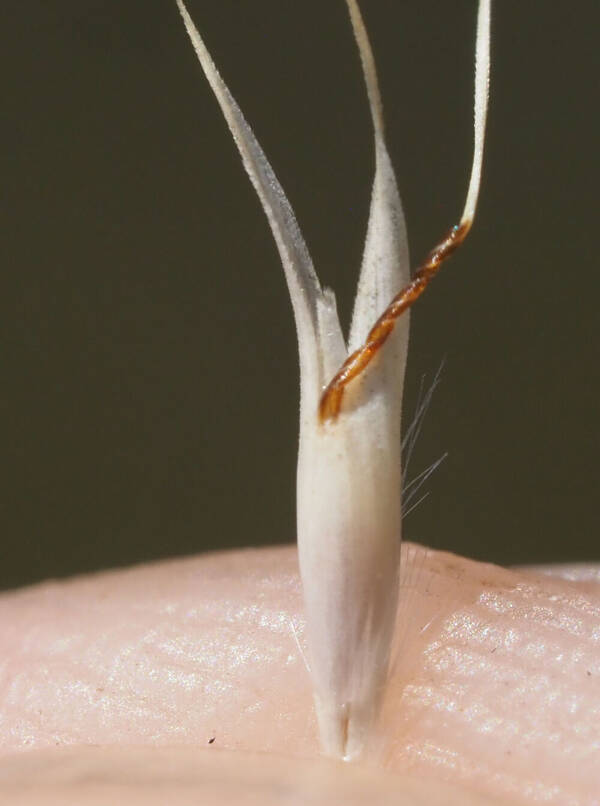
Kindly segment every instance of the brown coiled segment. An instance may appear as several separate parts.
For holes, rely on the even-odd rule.
[[[442,240],[431,250],[426,259],[415,272],[413,280],[396,295],[370,331],[364,344],[348,357],[322,394],[319,405],[319,418],[322,423],[335,420],[340,413],[345,389],[350,382],[363,372],[381,348],[393,330],[397,320],[421,295],[442,264],[464,241],[471,227],[471,221],[467,221],[452,227]]]

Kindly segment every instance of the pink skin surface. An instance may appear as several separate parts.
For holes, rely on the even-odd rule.
[[[539,569],[509,570],[407,545],[404,552],[397,644],[383,714],[364,764],[348,765],[320,759],[304,647],[304,627],[295,548],[289,547],[213,554],[38,585],[0,596],[0,802],[14,804],[177,803],[517,803],[600,804],[600,587],[597,574],[572,567],[550,577]]]

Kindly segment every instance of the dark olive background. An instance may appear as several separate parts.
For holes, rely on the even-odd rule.
[[[0,586],[208,549],[293,541],[298,382],[295,336],[283,275],[267,224],[184,32],[174,1],[155,0],[31,0],[3,3],[0,11],[2,208],[2,270],[0,282],[2,471],[1,497],[3,545]],[[485,171],[478,220],[467,245],[446,267],[414,312],[406,408],[408,421],[422,374],[431,377],[445,356],[443,377],[423,429],[411,471],[417,472],[447,450],[450,455],[429,483],[430,495],[406,520],[405,537],[499,563],[600,559],[597,524],[598,266],[598,1],[565,2],[501,0],[495,6],[492,93]],[[347,322],[361,253],[372,175],[371,130],[359,66],[343,0],[189,0],[190,11],[291,198],[323,282],[335,288]],[[375,0],[363,6],[377,57],[386,109],[390,149],[398,171],[414,259],[420,258],[461,212],[471,154],[471,108],[475,0]]]

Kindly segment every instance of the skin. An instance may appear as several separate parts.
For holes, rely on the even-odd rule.
[[[401,576],[402,594],[395,653],[381,719],[365,760],[354,766],[320,758],[304,651],[304,627],[295,548],[287,547],[212,554],[43,584],[0,596],[0,681],[0,801],[14,804],[185,803],[328,803],[461,804],[508,803],[599,804],[600,787],[600,575],[593,569],[565,568],[547,576],[542,569],[508,570],[405,544]]]

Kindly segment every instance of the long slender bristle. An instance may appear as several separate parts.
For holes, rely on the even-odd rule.
[[[465,205],[461,222],[472,222],[475,214],[480,187],[487,115],[489,88],[490,56],[491,4],[491,0],[481,0],[478,11],[476,41],[475,71],[474,112],[474,146],[472,167]]]

